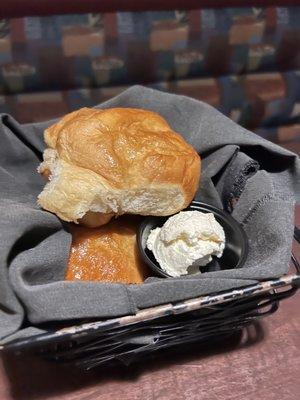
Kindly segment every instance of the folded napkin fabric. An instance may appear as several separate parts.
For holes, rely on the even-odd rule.
[[[250,252],[244,268],[204,273],[186,277],[165,279],[148,279],[143,285],[131,285],[89,282],[68,282],[63,280],[69,253],[71,237],[66,224],[62,223],[56,216],[39,208],[35,199],[44,186],[44,181],[36,171],[44,150],[43,130],[55,121],[32,124],[20,125],[10,116],[4,114],[0,115],[0,188],[0,339],[6,342],[14,338],[47,330],[47,323],[52,323],[91,318],[101,319],[133,314],[139,309],[248,285],[261,280],[278,277],[288,272],[293,233],[295,199],[299,188],[300,164],[296,155],[242,128],[210,106],[192,99],[135,86],[97,107],[101,108],[116,107],[132,107],[148,109],[160,113],[169,123],[174,130],[182,134],[189,143],[200,153],[202,160],[202,176],[196,199],[218,206],[230,212],[244,227],[249,238]]]

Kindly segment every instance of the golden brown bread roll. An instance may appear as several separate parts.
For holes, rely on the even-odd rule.
[[[142,261],[138,251],[136,239],[137,228],[141,218],[134,216],[123,216],[99,228],[89,228],[73,225],[71,226],[72,242],[68,265],[65,276],[65,280],[98,281],[128,283],[142,283],[147,276],[148,268]]]
[[[140,109],[122,108],[115,108],[104,110],[84,108],[66,115],[54,125],[45,130],[44,138],[48,147],[44,153],[44,160],[39,168],[39,172],[49,177],[49,181],[39,196],[38,201],[43,208],[57,214],[62,220],[82,223],[88,226],[100,226],[107,222],[113,215],[130,214],[153,215],[171,215],[183,209],[192,201],[199,183],[200,171],[200,157],[192,147],[178,134],[173,131],[165,120],[156,113]]]

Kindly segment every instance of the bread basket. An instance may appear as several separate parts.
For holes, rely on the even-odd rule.
[[[137,107],[157,112],[170,122],[175,131],[184,132],[184,138],[201,155],[203,167],[201,174],[202,183],[194,199],[222,208],[243,224],[249,239],[258,237],[250,267],[223,269],[195,279],[184,277],[185,284],[180,280],[147,281],[145,285],[122,285],[106,284],[98,287],[93,284],[78,285],[64,281],[62,272],[69,253],[70,235],[56,216],[37,207],[36,198],[45,184],[41,177],[32,173],[40,163],[45,146],[42,133],[53,121],[23,126],[9,116],[3,116],[1,124],[4,155],[1,159],[3,165],[1,171],[3,180],[2,191],[2,255],[3,262],[0,298],[3,307],[2,351],[28,352],[85,369],[108,363],[122,362],[128,364],[169,348],[175,349],[184,344],[228,335],[277,309],[281,300],[295,293],[299,285],[299,264],[293,255],[291,260],[297,273],[287,275],[293,231],[294,201],[295,188],[299,181],[300,165],[296,155],[241,128],[212,107],[188,98],[135,86],[98,107],[102,109],[118,107]],[[295,238],[299,241],[299,230],[295,229]]]

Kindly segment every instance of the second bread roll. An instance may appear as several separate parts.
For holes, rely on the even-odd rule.
[[[73,225],[70,227],[72,235],[72,242],[69,260],[65,278],[66,280],[85,281],[97,281],[121,283],[142,283],[148,275],[148,267],[144,264],[138,251],[136,236],[141,217],[135,216],[123,216],[99,228],[89,228]]]

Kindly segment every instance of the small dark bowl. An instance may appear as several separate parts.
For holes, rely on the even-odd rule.
[[[220,209],[204,203],[193,201],[189,207],[185,210],[195,210],[207,213],[213,213],[216,219],[224,229],[225,235],[225,248],[221,258],[213,257],[213,261],[204,267],[201,267],[201,272],[208,272],[220,270],[239,268],[244,264],[248,254],[248,239],[245,232],[239,223],[229,214]],[[147,239],[151,230],[162,226],[169,217],[146,217],[141,224],[137,237],[138,247],[142,257],[145,262],[153,271],[156,275],[164,277],[171,277],[167,273],[163,271],[155,259],[153,254],[146,246]]]

